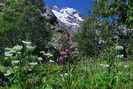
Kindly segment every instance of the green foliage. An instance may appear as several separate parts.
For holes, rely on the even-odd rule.
[[[98,52],[96,47],[96,43],[95,39],[97,38],[96,35],[95,31],[96,27],[95,24],[92,24],[94,23],[90,21],[95,21],[94,19],[87,19],[82,23],[81,28],[79,34],[78,33],[76,38],[78,43],[78,47],[81,51],[82,49],[84,53],[82,54],[89,54],[91,56],[95,54],[97,52]],[[93,22],[95,23],[97,22]]]
[[[85,20],[81,25],[81,26],[79,30],[75,36],[76,42],[77,40],[78,47],[81,53],[83,53],[85,55],[91,56],[95,56],[99,54],[99,52],[100,54],[102,50],[105,50],[103,49],[112,45],[112,30],[110,30],[111,28],[110,29],[107,22],[101,22],[95,18],[91,17],[90,17],[86,19]]]
[[[132,63],[124,63],[119,61],[118,65],[116,65],[118,69],[118,72],[114,74],[113,72],[108,73],[108,67],[104,66],[101,66],[103,60],[99,62],[97,61],[86,61],[85,64],[83,64],[82,63],[79,65],[78,66],[72,65],[66,65],[62,66],[56,65],[38,65],[34,67],[31,73],[28,73],[22,69],[16,69],[15,75],[13,78],[14,83],[12,83],[11,87],[8,87],[8,89],[15,89],[19,87],[19,89],[31,89],[29,88],[36,89],[77,89],[92,89],[96,88],[105,89],[109,88],[120,89],[126,89],[124,88],[132,89],[132,81],[133,83],[131,72],[132,74],[132,70],[131,70],[127,72],[131,67],[132,69]],[[84,65],[82,67],[81,64]],[[127,66],[128,64],[128,67],[124,67]],[[85,68],[85,69],[82,68],[86,67]],[[114,84],[111,83],[114,82]]]
[[[123,62],[118,58],[116,58],[117,51],[115,47],[115,46],[105,50],[103,54],[103,55],[100,56],[94,59],[90,59],[86,58],[81,60],[78,65],[69,64],[63,65],[59,65],[51,63],[45,64],[31,65],[33,66],[28,65],[29,61],[33,61],[38,57],[31,57],[31,50],[27,49],[30,48],[29,45],[31,46],[30,42],[23,42],[25,46],[24,50],[23,57],[18,57],[21,62],[21,63],[17,64],[12,64],[9,67],[1,65],[0,70],[3,74],[4,72],[5,77],[9,79],[11,85],[9,86],[2,87],[2,89],[50,89],[93,89],[97,88],[104,89],[113,89],[111,88],[118,89],[132,89],[132,84],[133,80],[132,77],[133,69],[132,71],[133,66],[131,61],[127,62]],[[20,51],[22,47],[18,46],[16,48],[16,46],[11,50],[17,51],[16,54]],[[14,56],[9,56],[5,59],[12,61],[17,59],[14,59]],[[27,48],[25,48],[25,47],[29,47]],[[23,60],[24,63],[22,63]]]
[[[113,18],[117,17],[117,18],[116,20],[120,23],[125,24],[130,28],[132,28],[133,27],[132,23],[133,21],[132,17],[133,19],[133,6],[131,2],[131,0],[115,0],[117,1],[113,0],[94,0],[94,7],[92,11],[93,13],[93,15],[103,17],[103,19],[112,18],[112,20],[114,20]]]
[[[16,1],[12,0],[7,3],[9,3],[5,8],[4,7],[0,13],[0,38],[1,42],[0,43],[1,47],[12,46],[19,42],[23,40],[29,40],[35,43],[39,40],[43,41],[48,40],[49,40],[51,36],[51,32],[50,29],[51,25],[46,21],[45,17],[43,17],[41,16],[39,8],[37,6],[30,3],[29,4],[25,4],[25,0],[18,0]]]
[[[131,10],[133,6],[129,3],[130,1],[128,2],[128,4],[126,0],[116,0],[118,1],[111,0],[113,1],[107,0],[94,0],[94,7],[91,11],[92,16],[89,17],[85,19],[81,25],[80,29],[79,27],[79,32],[77,32],[77,36],[75,37],[76,41],[77,39],[78,47],[82,53],[90,56],[94,56],[100,54],[104,49],[109,47],[113,45],[115,43],[119,43],[117,44],[123,45],[127,47],[130,47],[132,44],[132,31],[129,31],[130,28],[132,28],[132,19],[133,15],[132,14],[132,10]],[[129,19],[130,17],[130,21]]]

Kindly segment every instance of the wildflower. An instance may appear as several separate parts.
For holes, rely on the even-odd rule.
[[[9,70],[7,70],[7,72],[3,75],[5,76],[9,76],[13,73]]]
[[[54,63],[54,61],[53,60],[49,60],[50,63]]]
[[[99,40],[99,42],[97,43],[102,44],[106,42],[103,40]]]
[[[21,61],[17,60],[15,60],[11,62],[13,63],[11,64],[17,64]]]
[[[71,52],[75,50],[75,48],[73,47],[71,48],[69,48],[69,52]]]
[[[128,58],[126,57],[122,60],[126,62],[128,61]]]
[[[119,50],[123,50],[124,49],[123,46],[116,46],[116,49]]]
[[[4,55],[8,57],[12,56],[14,55],[10,52],[5,52],[5,54]]]
[[[39,52],[48,57],[52,57],[53,55],[50,53],[45,53],[45,51],[41,51]]]
[[[12,50],[12,48],[5,48],[6,51],[8,51]]]
[[[124,68],[128,68],[130,66],[128,65],[124,65]]]
[[[34,66],[38,64],[37,62],[33,62],[29,63],[30,65]]]
[[[12,48],[5,48],[5,51],[9,53],[17,53],[15,52],[17,51]]]
[[[54,56],[50,53],[46,53],[43,55],[50,57]]]
[[[65,49],[65,52],[68,53],[69,53],[69,49]]]
[[[119,58],[123,58],[125,56],[123,55],[118,55],[115,57]]]
[[[36,48],[34,46],[28,45],[25,47],[30,51],[32,51]]]
[[[41,61],[44,59],[42,57],[38,57],[38,60]]]
[[[45,51],[40,51],[40,53],[45,54]]]
[[[60,76],[62,77],[70,75],[67,73],[61,73]]]
[[[59,62],[62,64],[64,64],[64,56],[60,56],[59,58]]]
[[[67,52],[63,51],[61,51],[60,54],[63,55],[67,54]]]
[[[32,72],[32,70],[33,69],[29,68],[28,67],[27,72]]]
[[[66,73],[63,75],[68,76],[68,73]]]
[[[17,45],[13,47],[14,50],[19,51],[23,48],[23,46]]]
[[[100,66],[105,67],[109,67],[109,65],[107,64],[100,64]]]
[[[63,74],[60,74],[61,77],[63,77]]]
[[[21,52],[17,52],[17,54],[21,54]]]
[[[29,41],[22,41],[22,43],[24,43],[26,45],[31,45],[33,43]]]

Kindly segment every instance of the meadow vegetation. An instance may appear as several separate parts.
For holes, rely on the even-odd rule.
[[[89,16],[82,22],[78,32],[70,33],[64,30],[64,32],[56,32],[53,30],[56,24],[51,23],[47,17],[41,15],[42,8],[40,6],[42,1],[36,0],[4,0],[0,3],[4,3],[4,6],[0,7],[0,89],[132,89],[133,87],[133,29],[133,25],[131,24],[133,20],[132,11],[133,8],[132,3],[127,4],[126,0],[118,0],[115,2],[108,2],[111,0],[94,0],[94,7],[90,11],[91,16]],[[123,49],[125,49],[128,59],[124,60]],[[127,1],[131,2],[131,0]]]

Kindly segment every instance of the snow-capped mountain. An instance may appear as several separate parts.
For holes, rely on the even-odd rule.
[[[84,20],[83,19],[80,15],[79,12],[72,8],[58,8],[57,6],[53,6],[55,7],[52,7],[52,11],[55,16],[56,16],[60,26],[63,28],[65,28],[69,30],[70,32],[74,32],[77,31],[78,28],[80,23]]]

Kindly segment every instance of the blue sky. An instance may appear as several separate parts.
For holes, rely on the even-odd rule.
[[[87,15],[88,13],[88,8],[91,8],[92,6],[92,0],[44,0],[46,4],[48,4],[50,6],[56,5],[61,8],[66,7],[74,8],[81,12],[83,15]]]

